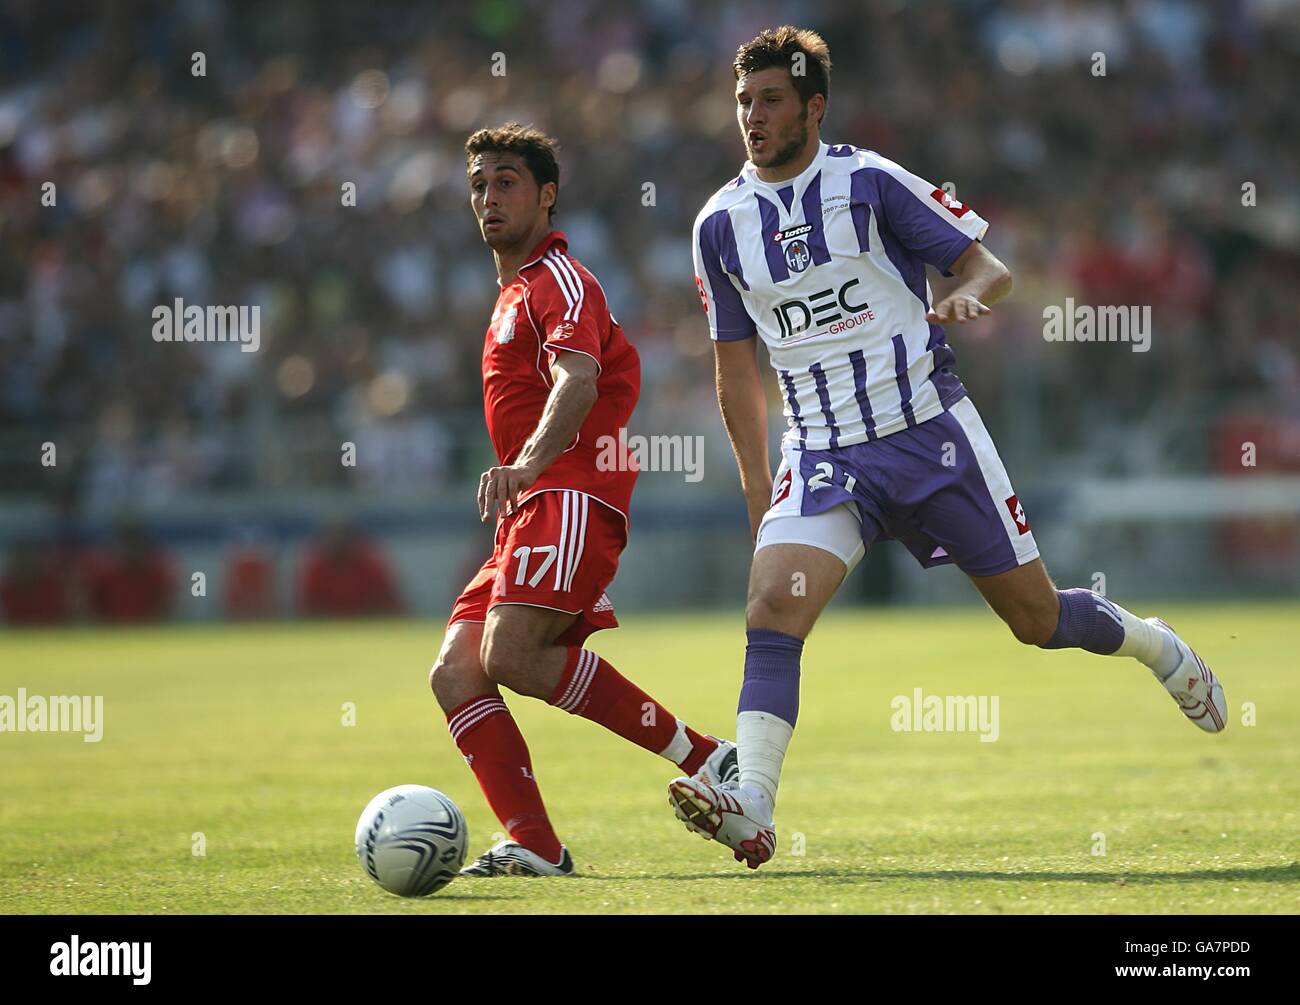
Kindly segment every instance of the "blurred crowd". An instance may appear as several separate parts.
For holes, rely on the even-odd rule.
[[[440,3],[179,0],[81,7],[20,0],[0,7],[0,497],[58,490],[92,506],[160,503],[186,492],[348,484],[419,491],[475,480],[488,451],[481,424],[478,360],[496,279],[468,208],[462,142],[475,127],[515,119],[543,126],[562,141],[558,224],[604,285],[615,314],[643,355],[644,392],[634,424],[643,432],[705,434],[721,469],[731,470],[712,395],[710,347],[691,278],[690,227],[697,209],[742,163],[729,65],[737,45],[771,23],[809,24],[829,39],[834,63],[826,138],[873,148],[969,202],[991,221],[987,244],[1013,268],[1017,290],[982,327],[950,332],[961,373],[991,427],[1043,465],[1209,467],[1212,424],[1223,414],[1300,415],[1300,152],[1294,84],[1300,12],[1290,0],[1098,0],[745,2],[522,0]],[[1079,303],[1153,306],[1153,350],[1044,342],[1042,308],[1068,297]],[[180,297],[188,303],[261,306],[261,347],[154,342],[151,309]],[[57,466],[38,463],[45,442],[57,445]],[[355,443],[355,467],[339,462],[342,443]]]
[[[0,572],[0,622],[12,625],[53,625],[79,621],[121,624],[162,621],[172,616],[185,595],[208,598],[206,575],[198,572],[186,580],[175,572],[176,563],[166,546],[152,539],[144,527],[134,519],[122,519],[106,542],[88,540],[73,523],[60,523],[52,541],[39,545],[21,540],[10,551]],[[299,550],[289,583],[279,582],[276,551],[260,540],[234,542],[223,550],[218,609],[226,619],[256,619],[290,615],[325,618],[398,615],[406,611],[397,576],[382,547],[343,521],[324,528]]]

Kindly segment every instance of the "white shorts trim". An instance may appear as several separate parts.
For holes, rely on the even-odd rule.
[[[624,520],[625,530],[630,529],[630,522],[626,513],[592,493],[579,489],[572,489],[556,486],[529,491],[518,499],[516,509],[537,496],[547,492],[572,492],[585,497],[602,505],[616,513]]]
[[[583,610],[571,611],[546,605],[517,601],[502,600],[491,603],[487,609],[489,613],[496,608],[502,606],[525,606],[550,610],[575,616],[583,614]]]
[[[1032,531],[1021,532],[1006,502],[1016,494],[996,447],[972,401],[965,397],[948,410],[962,428],[971,446],[990,496],[993,507],[999,515],[1008,539],[1019,565],[1024,565],[1040,556]]]
[[[847,576],[865,555],[866,548],[862,538],[861,525],[856,508],[845,502],[825,512],[808,516],[777,508],[770,509],[761,520],[755,547],[755,554],[762,548],[779,544],[795,544],[813,547],[833,554],[845,564]]]

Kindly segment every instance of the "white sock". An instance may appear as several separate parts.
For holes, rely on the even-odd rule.
[[[1140,661],[1163,679],[1177,667],[1181,660],[1181,652],[1170,634],[1162,628],[1137,617],[1118,605],[1111,602],[1116,611],[1121,615],[1124,631],[1124,639],[1114,655],[1130,656]]]
[[[774,811],[782,766],[794,727],[779,717],[759,711],[743,711],[737,715],[737,740],[740,783],[752,793],[756,791],[766,800],[769,811]]]
[[[693,749],[693,745],[687,733],[685,725],[679,718],[676,722],[676,732],[672,740],[664,750],[660,751],[661,756],[678,766],[689,757]]]

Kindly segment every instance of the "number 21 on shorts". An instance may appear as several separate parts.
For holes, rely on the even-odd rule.
[[[829,487],[835,474],[833,465],[828,460],[816,463],[816,472],[806,483],[809,491],[815,491],[819,489]],[[852,493],[856,485],[856,480],[854,476],[846,474],[844,482],[845,491]]]

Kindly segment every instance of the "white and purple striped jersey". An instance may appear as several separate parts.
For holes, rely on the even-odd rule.
[[[932,302],[925,264],[944,272],[989,225],[979,215],[941,190],[873,151],[823,143],[811,164],[796,178],[774,184],[760,180],[752,164],[710,198],[694,222],[693,245],[696,280],[714,340],[736,340],[761,335],[778,376],[788,427],[786,439],[809,449],[825,449],[872,440],[914,426],[942,412],[965,395],[941,328],[924,320]]]

